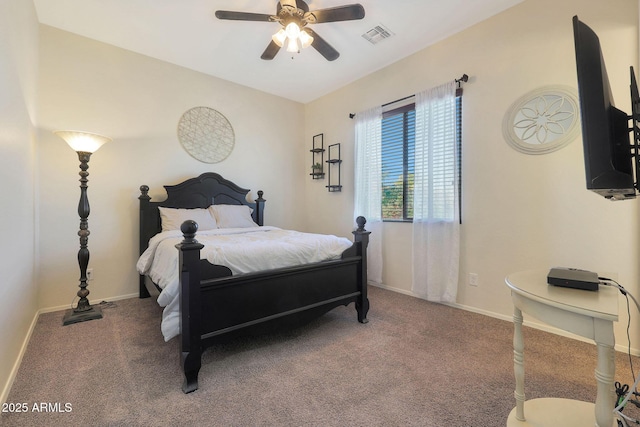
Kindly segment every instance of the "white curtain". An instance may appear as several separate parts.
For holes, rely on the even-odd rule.
[[[376,107],[356,114],[355,139],[355,186],[354,219],[358,216],[364,216],[367,220],[365,228],[372,233],[370,239],[367,254],[367,271],[368,281],[380,284],[382,283],[382,211],[381,207],[382,179],[381,167],[382,159],[381,153],[382,125],[382,107]]]
[[[414,210],[413,215],[413,275],[412,292],[433,302],[455,302],[457,293],[459,262],[459,243],[460,237],[458,180],[458,153],[456,145],[456,102],[455,98],[456,86],[453,82],[416,94]]]

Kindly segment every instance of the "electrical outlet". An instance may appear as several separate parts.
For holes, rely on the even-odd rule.
[[[87,269],[86,273],[87,281],[89,281],[93,280],[93,269]]]
[[[472,286],[477,287],[478,285],[478,274],[476,273],[469,273],[469,285]]]

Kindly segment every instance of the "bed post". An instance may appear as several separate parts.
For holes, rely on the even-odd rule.
[[[360,216],[355,219],[358,227],[353,233],[355,242],[359,243],[357,246],[358,256],[361,256],[360,268],[358,274],[358,285],[360,293],[356,302],[356,308],[358,315],[358,321],[361,323],[367,323],[368,319],[366,318],[369,308],[369,302],[367,294],[367,247],[368,245],[370,232],[364,229],[364,225],[366,224],[366,217]]]
[[[140,202],[140,224],[139,228],[140,232],[139,240],[139,255],[141,255],[148,246],[148,240],[143,231],[147,229],[146,218],[146,213],[150,206],[150,202],[151,198],[148,194],[149,188],[146,184],[140,187],[141,194],[138,198]],[[139,298],[147,298],[151,296],[146,286],[145,281],[146,280],[145,275],[139,275]]]
[[[182,388],[184,393],[194,392],[198,387],[198,375],[201,365],[202,346],[200,329],[201,321],[200,274],[199,264],[200,260],[200,250],[205,246],[196,241],[195,236],[198,226],[195,221],[187,220],[180,226],[185,240],[175,246],[179,251],[179,281],[180,303],[181,357],[185,379]]]
[[[264,193],[262,190],[257,191],[258,197],[255,201],[256,205],[255,212],[255,219],[256,223],[260,226],[262,226],[265,224],[263,223],[264,205],[266,200],[262,197]]]

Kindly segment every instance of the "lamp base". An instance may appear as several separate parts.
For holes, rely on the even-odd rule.
[[[103,317],[101,307],[91,306],[90,310],[82,311],[78,312],[73,309],[67,310],[63,318],[63,326],[86,321],[97,319],[101,319]]]

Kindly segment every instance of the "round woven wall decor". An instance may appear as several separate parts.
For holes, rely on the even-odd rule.
[[[231,125],[224,115],[214,109],[207,107],[194,107],[185,112],[179,120],[177,134],[182,147],[193,157],[198,160],[205,163],[217,163],[222,161],[228,157],[234,148],[235,141],[235,137],[233,129]]]

